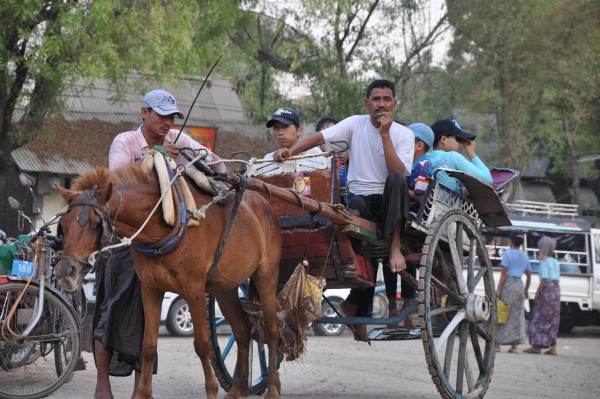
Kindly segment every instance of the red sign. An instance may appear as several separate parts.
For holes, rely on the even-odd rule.
[[[217,129],[215,128],[189,127],[185,127],[184,132],[201,144],[209,149],[214,152],[216,137]],[[180,126],[173,126],[174,129],[180,129]]]

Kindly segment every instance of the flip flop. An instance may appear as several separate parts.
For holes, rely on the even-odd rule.
[[[536,350],[532,348],[528,348],[523,351],[523,352],[533,354],[541,354],[541,351],[536,351]]]
[[[556,356],[557,354],[556,352],[552,352],[548,350],[549,351],[544,352],[544,354]]]
[[[514,350],[510,349],[506,352],[509,353],[518,353],[518,351],[516,350],[512,351]]]

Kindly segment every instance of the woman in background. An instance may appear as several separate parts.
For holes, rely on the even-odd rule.
[[[525,319],[524,316],[524,303],[531,280],[531,268],[529,258],[524,252],[519,249],[525,239],[521,233],[514,231],[509,234],[509,244],[510,248],[504,252],[501,260],[502,272],[496,293],[498,298],[509,305],[509,314],[507,323],[498,327],[496,346],[496,351],[500,352],[500,345],[511,345],[508,353],[517,353],[517,345],[522,343]],[[526,282],[524,287],[522,279],[524,272],[526,275]]]
[[[544,353],[552,355],[556,355],[556,341],[559,327],[560,317],[560,266],[557,260],[552,256],[556,245],[556,241],[548,236],[542,236],[538,243],[540,263],[539,270],[540,283],[536,292],[533,310],[529,328],[529,341],[532,347],[524,350],[524,352],[539,354],[542,348],[551,348]]]

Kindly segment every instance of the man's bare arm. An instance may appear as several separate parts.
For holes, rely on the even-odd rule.
[[[282,162],[286,158],[288,158],[302,152],[325,143],[324,138],[321,132],[317,132],[306,137],[300,140],[294,145],[290,149],[285,148],[279,149],[275,151],[273,155],[273,159],[278,162]]]
[[[392,172],[396,171],[401,173],[405,173],[405,166],[396,153],[390,134],[390,130],[393,122],[393,116],[391,112],[384,112],[378,117],[378,121],[380,124],[380,133],[382,140],[385,160],[388,172]]]

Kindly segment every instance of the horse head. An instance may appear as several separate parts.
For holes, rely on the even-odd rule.
[[[94,172],[80,176],[74,183],[74,189],[70,190],[60,187],[58,189],[68,206],[67,212],[62,216],[59,225],[63,235],[63,251],[55,268],[56,274],[62,287],[68,292],[73,292],[80,289],[85,275],[91,271],[93,265],[88,261],[91,254],[102,246],[108,245],[112,237],[113,228],[111,223],[108,202],[112,194],[113,184],[109,178],[109,170],[100,168]]]

